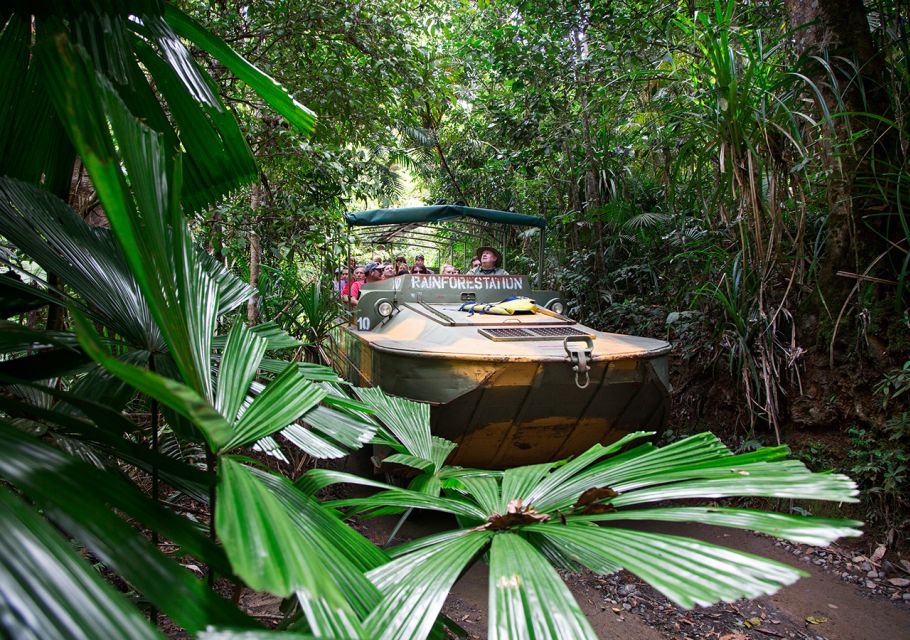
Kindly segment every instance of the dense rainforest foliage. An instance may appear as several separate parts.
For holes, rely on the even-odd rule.
[[[410,201],[456,202],[546,216],[551,224],[545,270],[551,285],[570,297],[570,314],[597,328],[670,338],[676,344],[676,430],[719,429],[748,448],[760,442],[792,444],[815,465],[853,470],[871,492],[868,515],[896,537],[906,525],[909,446],[906,361],[910,360],[908,178],[906,10],[886,2],[823,2],[495,2],[330,4],[279,3],[228,10],[220,4],[192,5],[197,17],[277,78],[323,118],[313,137],[304,142],[225,78],[224,93],[240,114],[262,168],[260,184],[197,216],[198,231],[213,252],[248,278],[250,258],[271,268],[257,278],[264,319],[291,318],[281,310],[301,289],[289,273],[321,274],[344,262],[343,212]],[[536,271],[534,250],[511,257],[530,274]],[[511,242],[512,251],[536,244],[527,234]],[[362,245],[359,256],[369,259],[375,248]]]
[[[0,10],[0,435],[0,524],[8,536],[0,552],[0,628],[10,637],[154,637],[183,631],[204,638],[273,636],[236,603],[244,588],[286,598],[278,626],[295,637],[420,638],[458,634],[457,624],[440,614],[446,595],[466,566],[484,561],[490,576],[489,637],[588,638],[594,633],[555,568],[610,573],[625,567],[684,607],[772,592],[805,574],[786,565],[672,535],[631,532],[615,520],[691,521],[745,528],[813,545],[856,534],[858,521],[809,515],[818,503],[799,503],[793,515],[690,501],[699,497],[862,502],[849,516],[868,518],[878,539],[899,545],[906,520],[910,436],[907,283],[910,261],[906,8],[879,2],[460,2],[164,2],[160,0],[14,1]],[[344,212],[417,200],[481,206],[545,216],[551,225],[543,268],[550,285],[566,292],[571,314],[599,329],[668,337],[675,343],[675,418],[656,444],[638,433],[565,462],[489,472],[445,465],[454,443],[430,435],[428,407],[349,386],[319,359],[339,310],[326,278],[345,260]],[[412,509],[454,515],[448,531],[387,549],[376,547],[345,520]],[[414,471],[404,488],[312,466],[376,443]],[[533,235],[523,232],[506,247],[513,270],[537,269]],[[325,489],[343,481],[380,489],[368,498],[325,501]],[[361,259],[377,248],[354,245]],[[803,461],[788,458],[791,441]]]

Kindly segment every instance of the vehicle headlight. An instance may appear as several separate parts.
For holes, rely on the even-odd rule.
[[[565,306],[563,302],[559,301],[552,302],[551,309],[552,311],[558,314],[563,314],[565,310]]]
[[[388,317],[392,314],[393,310],[393,304],[389,300],[385,299],[380,299],[375,306],[376,311],[380,316],[384,318]]]

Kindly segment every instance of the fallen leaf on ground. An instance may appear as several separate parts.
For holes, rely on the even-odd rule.
[[[804,620],[808,623],[814,625],[822,624],[828,621],[828,618],[821,616],[807,616]]]
[[[759,617],[752,617],[743,621],[744,626],[748,629],[759,626],[762,621]]]
[[[886,547],[884,544],[880,544],[872,555],[870,559],[873,562],[877,562],[883,558],[886,552]]]

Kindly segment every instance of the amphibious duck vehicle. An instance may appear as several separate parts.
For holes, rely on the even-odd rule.
[[[594,444],[612,442],[631,430],[662,427],[667,417],[669,398],[668,363],[669,344],[660,340],[602,332],[586,327],[563,315],[564,307],[557,292],[531,289],[528,276],[404,275],[364,285],[350,323],[338,333],[336,368],[351,382],[364,386],[378,386],[388,393],[431,404],[431,431],[459,443],[448,463],[471,467],[504,468],[559,459],[582,452]],[[542,228],[542,218],[505,212],[444,205],[394,210],[375,210],[346,216],[350,225],[411,225],[457,217]],[[531,311],[507,316],[472,312],[478,303],[495,303],[514,296],[534,299]]]

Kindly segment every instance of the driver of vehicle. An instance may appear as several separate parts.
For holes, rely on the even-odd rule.
[[[477,249],[476,256],[480,261],[480,265],[472,269],[467,273],[470,275],[510,275],[507,271],[499,267],[502,259],[501,253],[492,247],[482,246]]]

